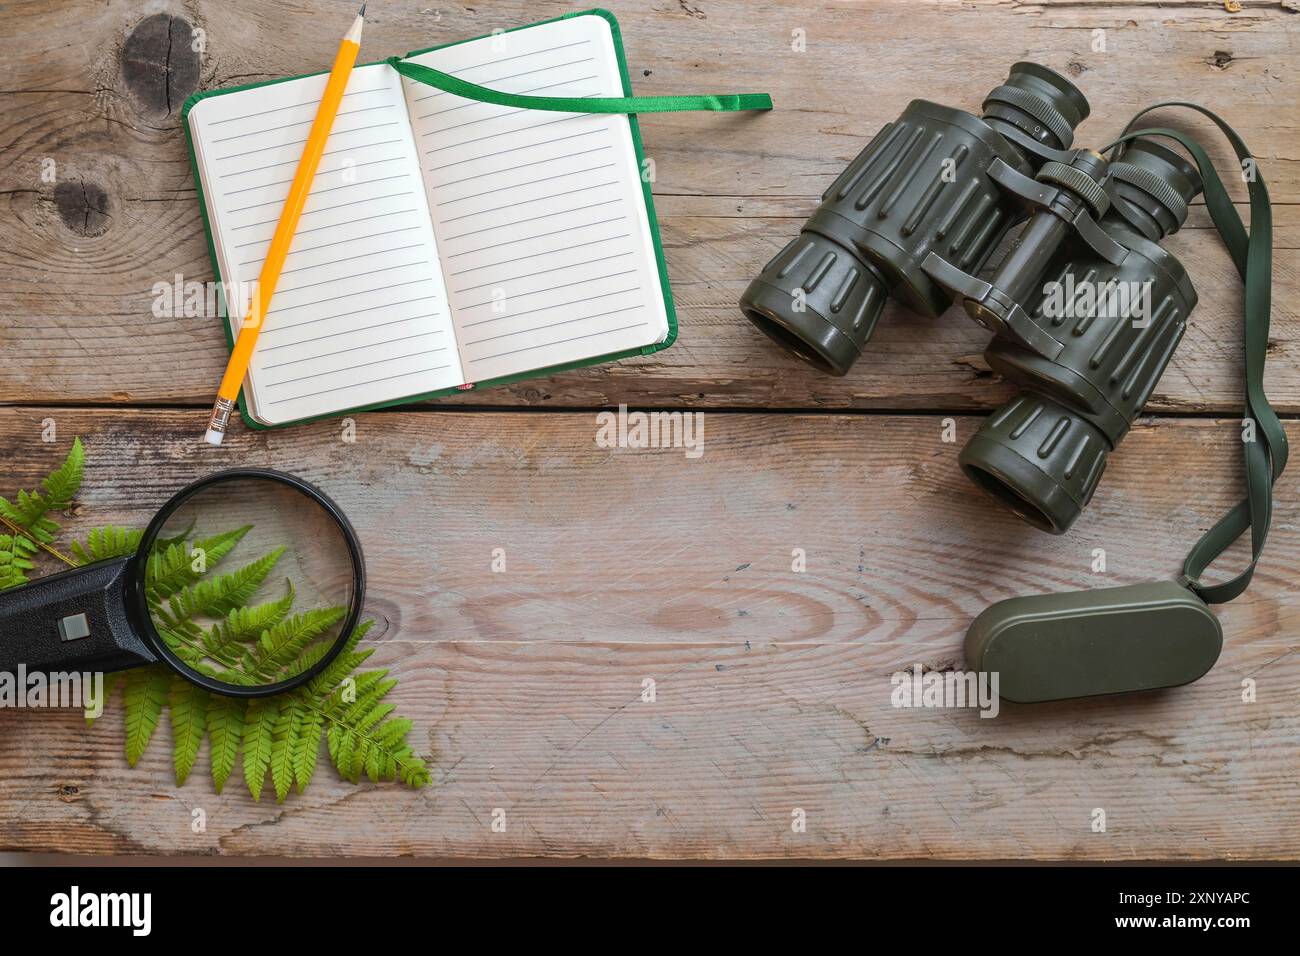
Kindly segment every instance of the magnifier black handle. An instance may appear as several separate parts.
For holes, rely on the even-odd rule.
[[[119,558],[100,562],[42,578],[21,587],[0,593],[0,672],[15,673],[20,664],[29,672],[76,671],[110,672],[151,663],[157,659],[132,625],[127,607],[127,589],[131,580],[132,558]]]

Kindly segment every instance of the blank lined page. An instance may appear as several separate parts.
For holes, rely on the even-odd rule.
[[[387,64],[357,67],[352,73],[255,351],[247,384],[250,411],[261,423],[276,424],[410,396],[463,383],[429,212],[399,77]],[[321,75],[204,99],[189,114],[222,277],[226,284],[256,281],[326,82]],[[249,289],[232,305],[236,329],[248,310]]]
[[[466,381],[476,382],[658,343],[667,336],[667,319],[628,117],[621,115],[573,114],[514,109],[462,98],[404,79],[416,147],[424,176]],[[599,16],[587,15],[487,37],[422,54],[411,59],[477,84],[509,92],[547,96],[622,96],[623,92],[609,23]]]

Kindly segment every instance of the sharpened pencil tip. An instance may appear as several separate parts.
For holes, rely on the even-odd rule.
[[[366,3],[363,3],[360,8],[358,15],[364,17],[365,12],[366,8]]]

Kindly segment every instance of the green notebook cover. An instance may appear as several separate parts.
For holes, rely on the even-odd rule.
[[[558,373],[592,365],[602,364],[633,356],[652,354],[672,346],[678,334],[678,326],[650,184],[642,177],[642,187],[649,228],[660,280],[669,332],[662,342],[642,347],[534,370],[472,384],[469,388],[453,387],[374,404],[341,410],[324,415],[273,425],[258,422],[249,414],[244,388],[240,392],[238,406],[245,425],[254,431],[278,428],[421,401]],[[328,72],[320,72],[194,93],[183,103],[182,120],[210,258],[217,283],[222,280],[188,118],[191,108],[206,98],[258,88]],[[597,8],[568,14],[504,31],[508,33],[548,23],[589,15],[599,16],[609,23],[624,96],[633,94],[618,22],[612,12]],[[629,114],[627,118],[638,166],[644,168],[644,151],[636,115]],[[487,35],[407,52],[406,58],[483,38]],[[233,348],[234,340],[228,315],[222,315],[228,348]]]

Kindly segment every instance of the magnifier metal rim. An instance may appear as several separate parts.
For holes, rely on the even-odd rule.
[[[131,577],[134,583],[135,609],[141,634],[150,645],[171,668],[188,681],[209,691],[231,697],[248,698],[271,696],[301,686],[322,672],[339,654],[356,628],[364,599],[365,585],[364,561],[360,543],[355,531],[335,502],[310,483],[296,476],[269,469],[237,468],[214,473],[183,488],[164,504],[147,527],[134,557]],[[338,639],[321,660],[302,673],[274,684],[248,687],[228,684],[195,671],[172,652],[153,625],[147,602],[145,571],[150,550],[166,522],[178,508],[201,491],[215,484],[242,479],[263,479],[283,484],[311,499],[326,511],[342,532],[352,566],[355,584],[350,605]]]

